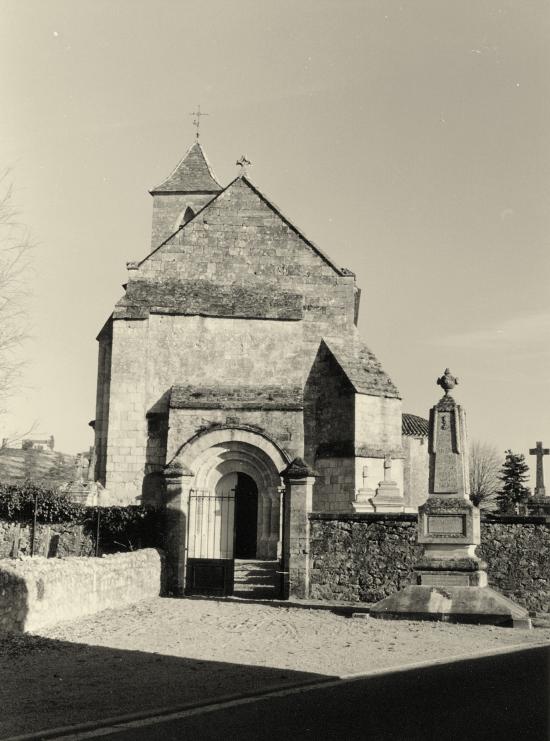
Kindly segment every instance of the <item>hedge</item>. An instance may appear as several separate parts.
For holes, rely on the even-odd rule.
[[[84,526],[84,531],[92,534],[95,542],[99,522],[101,552],[112,552],[118,550],[131,550],[138,547],[154,547],[162,544],[163,514],[159,509],[139,505],[135,506],[90,507],[74,502],[65,494],[30,482],[22,484],[0,484],[0,519],[10,522],[29,523],[33,522],[36,502],[36,522],[43,524],[72,524]]]

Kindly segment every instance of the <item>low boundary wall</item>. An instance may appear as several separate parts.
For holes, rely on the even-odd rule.
[[[161,595],[163,583],[164,559],[162,552],[152,549],[144,549],[128,553],[121,553],[95,558],[72,557],[64,559],[31,558],[22,560],[0,560],[0,633],[33,631],[62,621],[74,619],[108,608],[118,608]]]
[[[416,544],[417,514],[331,514],[315,513],[310,515],[310,596],[316,599],[375,602],[413,582],[413,568],[422,548]],[[533,612],[550,613],[550,518],[541,516],[493,515],[482,515],[481,530],[482,543],[477,552],[487,563],[489,585]]]

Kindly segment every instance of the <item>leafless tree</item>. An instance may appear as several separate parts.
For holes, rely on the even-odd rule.
[[[30,266],[30,252],[33,246],[28,231],[19,221],[13,198],[13,188],[9,170],[4,170],[0,175],[0,414],[6,411],[6,407],[10,397],[18,387],[21,378],[22,362],[19,352],[21,345],[27,334],[26,298],[27,294],[25,276]]]
[[[501,459],[496,448],[490,444],[475,441],[470,445],[469,456],[470,496],[473,503],[483,509],[495,509],[497,493],[500,487],[499,475],[502,463]]]

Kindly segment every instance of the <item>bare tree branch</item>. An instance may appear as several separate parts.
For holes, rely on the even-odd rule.
[[[19,386],[23,362],[17,352],[27,335],[26,299],[28,295],[25,278],[30,267],[30,252],[34,247],[27,229],[18,220],[18,214],[13,201],[13,186],[10,179],[10,171],[6,169],[0,175],[0,414],[6,411],[7,402]]]
[[[499,475],[501,467],[501,459],[495,447],[487,443],[475,441],[470,445],[469,462],[471,499],[474,504],[484,509],[496,509],[496,498],[500,485]]]

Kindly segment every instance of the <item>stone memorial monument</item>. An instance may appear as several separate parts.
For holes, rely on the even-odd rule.
[[[531,627],[527,611],[499,593],[487,586],[486,564],[476,555],[476,548],[480,543],[480,511],[470,502],[469,491],[468,452],[465,412],[449,393],[459,381],[447,370],[436,382],[446,391],[441,400],[431,409],[429,431],[429,456],[430,462],[428,499],[419,509],[417,542],[423,545],[423,555],[415,567],[415,583],[379,602],[371,608],[370,614],[375,617],[406,617],[416,619],[436,619],[454,621],[506,624],[523,627]]]

